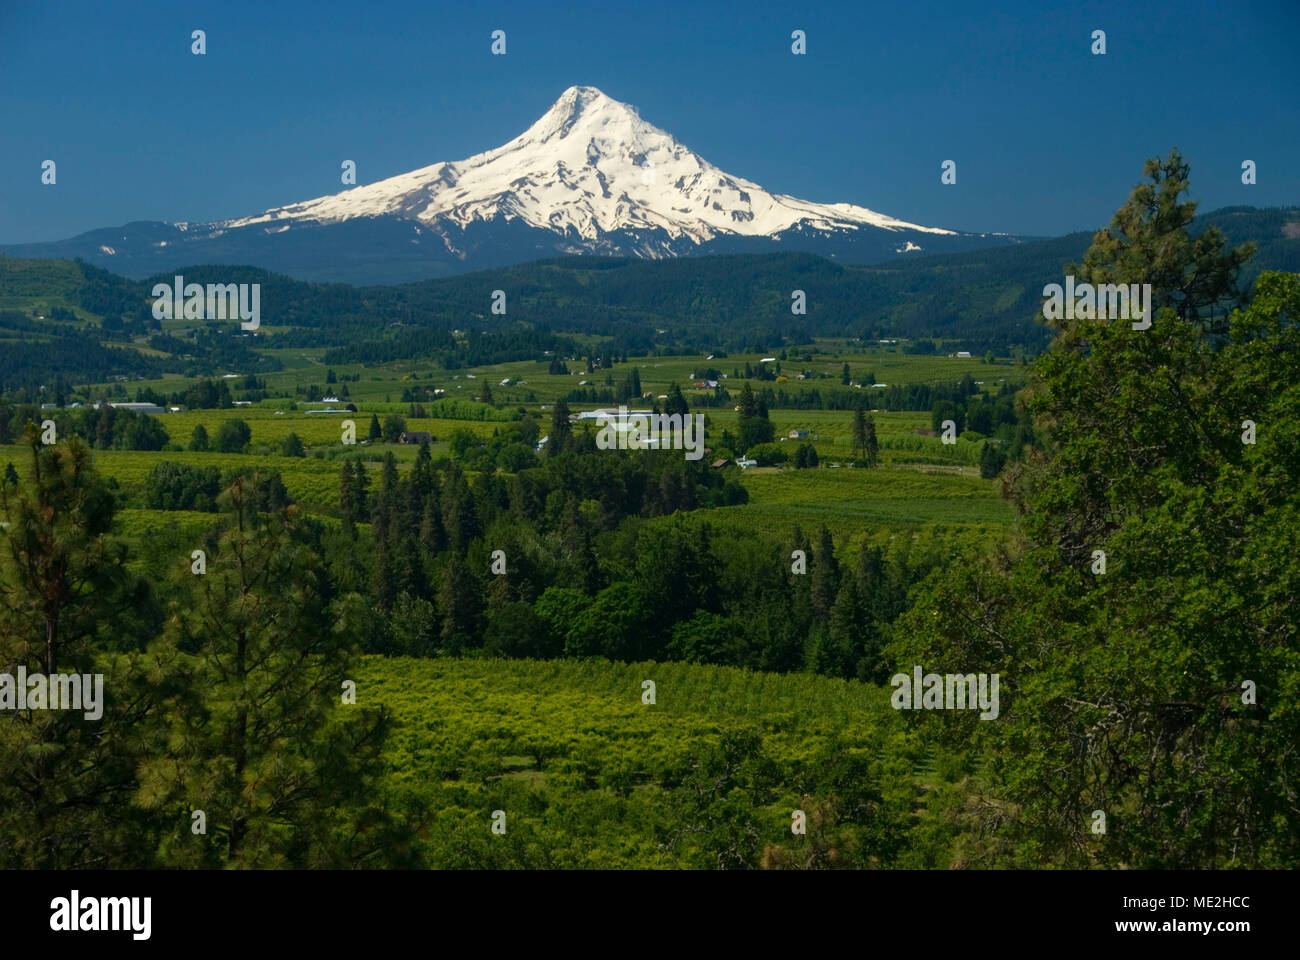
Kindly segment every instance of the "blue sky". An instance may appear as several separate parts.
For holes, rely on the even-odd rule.
[[[594,84],[720,167],[776,191],[822,202],[851,202],[925,225],[1049,236],[1104,224],[1141,176],[1142,160],[1178,145],[1192,164],[1192,190],[1204,211],[1231,204],[1300,204],[1300,1],[1181,2],[835,3],[386,3],[281,0],[164,3],[0,0],[0,243],[59,239],[132,220],[206,220],[240,215],[337,191],[341,160],[356,160],[360,184],[489,149],[522,132],[571,84]],[[40,185],[41,161],[57,161],[58,184]],[[790,33],[806,30],[808,55],[791,55]],[[1258,185],[1239,182],[1243,159],[1258,163]],[[207,55],[190,54],[190,32],[206,30]],[[507,32],[507,55],[490,55],[490,33]],[[1107,55],[1090,54],[1092,30],[1106,30]],[[940,184],[940,163],[957,161],[957,184]]]

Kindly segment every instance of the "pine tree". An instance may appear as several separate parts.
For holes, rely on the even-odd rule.
[[[553,457],[558,456],[567,450],[570,444],[572,435],[572,427],[569,420],[570,413],[568,403],[561,397],[556,402],[552,412],[549,436],[545,450],[547,457]]]
[[[865,631],[866,612],[861,601],[856,578],[847,575],[842,581],[829,613],[828,622],[827,642],[823,652],[825,672],[847,679],[856,677]]]
[[[1092,284],[1152,283],[1152,313],[1170,306],[1181,320],[1204,323],[1222,333],[1227,310],[1244,302],[1244,292],[1237,287],[1236,278],[1240,268],[1255,251],[1255,243],[1247,243],[1229,251],[1223,231],[1211,225],[1192,237],[1188,231],[1196,214],[1197,203],[1180,199],[1189,189],[1189,166],[1175,147],[1166,157],[1148,159],[1143,172],[1152,182],[1138,185],[1113,217],[1109,227],[1097,232],[1081,266],[1067,265],[1065,273]],[[1075,321],[1074,331],[1096,321]]]
[[[447,470],[447,477],[442,493],[442,519],[449,546],[462,554],[472,540],[480,535],[481,529],[479,510],[472,492],[462,470],[454,464]]]
[[[139,805],[175,820],[178,829],[165,837],[157,852],[162,863],[175,866],[292,867],[353,865],[385,857],[377,838],[393,825],[376,805],[371,788],[387,726],[387,716],[364,706],[343,706],[341,693],[352,676],[360,605],[355,597],[335,597],[323,564],[312,551],[294,507],[272,514],[258,513],[241,479],[222,498],[231,522],[209,557],[205,576],[182,575],[177,587],[182,593],[156,649],[184,661],[176,676],[185,686],[160,719],[166,733],[164,750],[141,765]],[[206,812],[208,837],[193,837],[188,829],[190,810]]]
[[[823,524],[820,529],[816,551],[810,559],[812,614],[819,621],[826,624],[829,620],[830,610],[839,589],[839,566],[834,554],[833,538],[827,527]]]
[[[130,807],[136,766],[151,747],[140,726],[168,690],[148,681],[139,636],[155,626],[137,615],[134,606],[147,597],[125,566],[126,549],[110,537],[116,499],[93,469],[90,449],[76,436],[56,445],[42,445],[34,424],[29,424],[24,440],[30,454],[30,469],[17,485],[0,484],[0,508],[6,527],[0,547],[0,665],[16,680],[19,666],[31,675],[78,674],[86,698],[102,687],[95,709],[83,698],[84,709],[6,709],[0,722],[0,861],[4,866],[49,869],[149,866],[148,850],[157,827]]]
[[[430,553],[436,554],[442,551],[446,545],[446,536],[441,517],[440,505],[435,494],[426,499],[421,521],[419,535],[420,541]]]
[[[746,451],[759,444],[771,442],[774,435],[774,427],[768,418],[768,413],[764,401],[755,395],[747,381],[739,396],[738,443],[741,450]]]
[[[602,587],[598,562],[592,546],[592,538],[580,511],[577,497],[571,495],[566,498],[560,529],[564,559],[565,585],[578,589],[589,595],[593,595]]]
[[[410,483],[412,487],[418,494],[420,507],[413,521],[418,522],[425,500],[436,493],[437,483],[436,473],[432,465],[430,443],[426,440],[422,440],[411,472]]]
[[[1117,484],[1148,491],[1147,474],[1162,462],[1176,462],[1191,475],[1205,475],[1199,464],[1208,450],[1230,457],[1241,452],[1241,443],[1221,437],[1211,427],[1221,416],[1198,385],[1212,355],[1200,345],[1208,324],[1218,330],[1218,309],[1241,298],[1236,285],[1237,270],[1255,249],[1250,243],[1229,251],[1222,233],[1211,226],[1193,238],[1187,233],[1197,205],[1179,200],[1188,187],[1188,168],[1176,149],[1165,158],[1147,160],[1144,172],[1153,182],[1138,185],[1113,219],[1111,227],[1098,232],[1080,267],[1068,266],[1082,283],[1152,284],[1152,328],[1132,331],[1129,322],[1079,319],[1057,321],[1059,333],[1038,367],[1042,377],[1025,393],[1027,412],[1043,428],[1043,445],[1052,450],[1050,496],[1061,498],[1057,507],[1034,512],[1045,525],[1040,534],[1057,540],[1073,561],[1080,563],[1118,522],[1110,489]],[[1027,494],[1039,471],[1027,469],[1019,487]],[[1166,413],[1166,419],[1151,424],[1146,413],[1156,405]],[[1168,416],[1186,422],[1186,432],[1172,430]],[[1161,307],[1170,309],[1178,323],[1155,312]],[[1096,435],[1108,438],[1104,443],[1089,442]]]
[[[867,430],[866,415],[864,409],[860,406],[855,409],[851,430],[851,442],[853,450],[859,459],[865,459],[867,443]]]
[[[858,659],[855,670],[857,678],[869,683],[886,684],[889,678],[889,666],[883,652],[883,635],[882,624],[889,624],[898,612],[891,603],[884,552],[864,542],[860,548],[854,572],[857,588],[857,600],[861,614],[857,641]]]
[[[752,418],[758,416],[758,407],[756,398],[750,385],[747,381],[743,386],[738,401],[738,411],[740,419]]]
[[[391,451],[385,455],[383,463],[380,488],[371,511],[372,532],[376,540],[387,538],[390,525],[399,521],[399,486],[400,482],[395,457]]]
[[[478,621],[483,608],[480,584],[457,554],[453,553],[449,557],[444,569],[438,594],[437,607],[444,614],[441,630],[443,655],[456,655],[473,646],[478,636]]]
[[[350,539],[356,539],[355,523],[357,518],[356,493],[353,466],[351,460],[344,460],[341,470],[340,477],[339,505],[345,531]]]
[[[369,516],[369,499],[367,489],[369,482],[364,461],[356,460],[354,468],[354,474],[352,504],[355,517],[359,522],[361,518]]]
[[[992,442],[986,441],[981,445],[980,466],[980,476],[984,479],[991,479],[998,476],[1007,458]]]
[[[377,609],[385,613],[391,609],[399,591],[397,574],[395,570],[394,543],[392,538],[380,533],[381,528],[376,524],[372,529],[373,537],[374,564],[371,579],[370,592]]]
[[[669,388],[664,407],[664,413],[669,416],[674,415],[688,416],[690,411],[688,403],[684,397],[680,388],[676,383],[672,383]]]

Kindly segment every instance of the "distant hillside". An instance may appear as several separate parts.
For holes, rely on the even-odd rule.
[[[608,333],[642,348],[676,342],[700,349],[761,349],[828,335],[878,337],[942,337],[962,341],[973,348],[1023,346],[1040,349],[1051,337],[1038,318],[1043,285],[1060,280],[1065,263],[1081,260],[1093,237],[1090,231],[1058,238],[868,266],[844,266],[807,253],[716,257],[661,261],[577,257],[543,261],[392,289],[417,317],[460,316],[489,321],[488,299],[493,289],[507,291],[510,317],[548,325],[557,330]],[[1208,214],[1195,221],[1195,232],[1213,223],[1224,231],[1232,245],[1254,240],[1259,248],[1242,278],[1249,284],[1262,268],[1300,272],[1300,208],[1262,210],[1236,206]],[[791,314],[791,292],[800,289],[807,295],[807,315]],[[376,303],[390,301],[376,293]]]
[[[881,300],[865,300],[868,311],[880,311],[883,329],[905,336],[927,335],[971,339],[983,333],[988,339],[1026,342],[1045,341],[1048,332],[1036,320],[1044,284],[1060,281],[1064,264],[1080,262],[1093,239],[1093,232],[1081,232],[1011,247],[930,256],[853,270],[872,276],[887,292]],[[1221,229],[1233,246],[1253,241],[1258,249],[1241,274],[1248,287],[1261,270],[1300,272],[1300,208],[1257,209],[1252,207],[1231,207],[1198,217],[1192,228],[1195,234],[1212,225]]]
[[[249,351],[246,341],[233,335],[217,336],[213,330],[180,343],[176,352],[150,346],[162,332],[148,304],[146,286],[76,260],[23,260],[0,256],[0,390],[25,387],[38,392],[43,386],[53,397],[66,385],[103,381],[115,376],[158,377],[166,373],[209,374],[226,365],[259,372],[277,368],[278,362]]]
[[[194,266],[177,271],[190,283],[260,283],[263,333],[273,330],[277,347],[326,346],[344,348],[359,361],[415,356],[458,357],[460,363],[528,357],[559,344],[554,334],[592,334],[611,337],[618,352],[763,350],[824,336],[949,339],[970,350],[1042,349],[1051,336],[1038,317],[1042,287],[1061,278],[1063,265],[1081,259],[1093,236],[1082,232],[1051,239],[870,266],[846,266],[809,253],[738,255],[658,260],[582,256],[552,259],[399,286],[360,287],[303,282],[250,267]],[[173,272],[134,282],[78,261],[0,259],[0,340],[6,340],[0,384],[40,382],[58,371],[70,377],[101,380],[111,373],[208,372],[224,362],[245,370],[266,368],[250,350],[264,340],[241,334],[234,324],[190,323],[191,329],[160,329],[147,304],[154,282],[172,282]],[[1300,272],[1300,208],[1232,207],[1198,217],[1194,230],[1217,225],[1234,245],[1253,240],[1258,248],[1242,279],[1249,284],[1263,268]],[[806,315],[791,313],[792,293],[800,289],[806,297]],[[490,312],[495,289],[506,293],[506,314]],[[449,335],[456,328],[476,339],[467,348]],[[129,349],[132,343],[160,352],[146,356]]]

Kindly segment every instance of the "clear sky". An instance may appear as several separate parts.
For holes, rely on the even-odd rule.
[[[338,191],[340,162],[355,160],[359,184],[489,149],[524,131],[570,84],[596,85],[724,170],[780,192],[819,202],[851,202],[924,225],[1049,236],[1103,224],[1140,178],[1143,159],[1178,145],[1192,164],[1192,190],[1204,211],[1231,204],[1300,204],[1300,0],[1069,2],[741,2],[458,3],[309,0],[191,2],[0,0],[0,243],[52,240],[134,220],[200,221],[235,216]],[[490,33],[506,30],[507,55],[490,55]],[[206,30],[207,55],[191,55],[191,30]],[[1241,162],[1256,161],[1258,184],[1241,185]],[[41,162],[57,162],[57,185],[41,185]],[[957,161],[957,184],[940,184],[940,164]],[[807,32],[807,55],[791,54],[792,30]],[[1090,54],[1094,29],[1106,31],[1107,54]]]

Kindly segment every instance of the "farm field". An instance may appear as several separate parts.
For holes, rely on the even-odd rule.
[[[547,360],[515,361],[450,371],[419,358],[372,365],[348,364],[326,365],[322,359],[324,349],[264,347],[258,342],[258,352],[278,359],[286,369],[259,374],[271,393],[291,393],[315,385],[325,392],[343,387],[326,383],[331,369],[339,379],[359,376],[358,380],[345,382],[352,402],[398,404],[404,389],[425,390],[444,389],[450,399],[474,399],[486,381],[497,404],[534,408],[553,403],[587,380],[593,388],[604,389],[607,375],[616,387],[636,369],[644,392],[663,395],[674,382],[688,394],[704,392],[690,384],[711,367],[723,377],[719,381],[734,397],[742,390],[746,363],[756,369],[768,353],[735,354],[711,361],[701,356],[631,357],[628,362],[585,373],[585,357],[567,358],[570,374],[549,374]],[[1027,369],[1003,359],[991,366],[981,358],[904,354],[899,346],[870,348],[829,341],[817,341],[815,353],[805,362],[797,350],[771,366],[780,368],[784,382],[748,380],[752,388],[767,386],[793,394],[814,389],[824,392],[841,389],[842,364],[849,363],[851,378],[866,385],[923,383],[933,385],[958,381],[967,374],[993,392],[1005,382],[1023,383]],[[193,381],[174,375],[159,379],[134,380],[126,387],[132,398],[137,387],[170,393]],[[228,371],[227,379],[233,389],[243,381],[240,371]],[[799,373],[806,373],[810,379],[797,380]]]
[[[870,469],[779,470],[774,468],[755,468],[745,472],[741,480],[751,496],[748,504],[711,510],[709,515],[727,523],[786,534],[797,523],[805,532],[814,531],[823,523],[837,532],[860,534],[881,526],[897,529],[910,528],[927,524],[1008,526],[1014,518],[1010,506],[998,496],[994,482],[980,479],[977,469],[962,468],[961,472],[941,471],[937,468],[895,466]]]
[[[222,422],[233,419],[242,420],[250,426],[251,444],[280,443],[291,433],[297,434],[310,454],[314,447],[342,448],[342,422],[351,419],[356,427],[357,447],[366,439],[372,413],[379,416],[381,422],[391,412],[402,414],[408,405],[394,405],[393,411],[363,408],[357,413],[323,414],[308,414],[304,411],[284,410],[283,415],[277,415],[276,411],[262,407],[188,411],[160,415],[160,420],[174,442],[187,446],[197,424],[202,424],[210,437],[214,437]],[[457,428],[467,429],[479,436],[488,437],[499,423],[477,420],[453,420],[403,417],[408,431],[429,433],[442,443]],[[402,452],[394,445],[388,445],[401,458]]]
[[[923,524],[1007,526],[1013,518],[1010,506],[998,496],[994,482],[980,479],[976,468],[960,467],[947,468],[894,464],[872,469],[828,468],[796,471],[790,468],[754,468],[739,475],[750,496],[749,504],[711,509],[707,515],[729,524],[752,525],[784,535],[795,524],[814,530],[823,523],[856,535],[880,526],[912,528]],[[257,467],[278,470],[292,498],[312,512],[333,512],[338,502],[339,462],[326,459],[172,451],[154,452],[103,450],[93,453],[96,467],[117,482],[131,503],[141,507],[146,476],[153,465],[165,459],[193,466],[216,466],[223,470]],[[0,446],[0,461],[22,463],[23,450]],[[409,448],[373,444],[368,452],[395,450],[400,458]],[[133,522],[139,527],[153,511],[138,510]],[[409,465],[409,455],[399,462],[399,470]]]
[[[250,468],[268,468],[278,470],[292,498],[300,504],[328,507],[337,506],[340,463],[332,460],[246,454],[196,453],[186,451],[163,451],[157,452],[106,450],[95,450],[92,457],[96,469],[116,482],[128,498],[128,507],[142,507],[146,476],[154,465],[164,460],[200,467],[216,467],[223,471]],[[0,462],[25,463],[28,452],[16,446],[0,446]],[[166,520],[174,519],[169,515],[186,511],[147,511],[139,508],[138,514],[166,514]],[[136,525],[140,524],[143,518],[136,517]]]
[[[738,475],[750,494],[750,504],[721,510],[729,522],[756,523],[786,532],[794,522],[804,526],[843,522],[856,534],[880,525],[914,526],[925,523],[1006,525],[1011,516],[1009,507],[999,498],[994,483],[978,478],[980,443],[962,439],[951,445],[915,432],[932,424],[928,412],[874,412],[880,447],[880,467],[851,470],[851,412],[777,409],[770,413],[777,440],[792,455],[799,444],[810,443],[819,451],[820,469],[758,468]],[[403,416],[408,430],[427,432],[435,438],[430,451],[435,459],[451,455],[448,437],[460,429],[485,439],[505,424],[483,419],[414,418],[405,416],[411,404],[361,401],[357,413],[308,414],[324,406],[270,399],[253,406],[165,413],[156,418],[171,438],[163,452],[95,450],[95,466],[117,482],[133,507],[143,506],[144,479],[155,462],[169,460],[193,466],[216,466],[224,470],[255,466],[279,470],[293,499],[310,508],[332,512],[338,503],[339,457],[346,453],[374,461],[391,451],[403,473],[415,459],[417,447],[367,441],[372,414],[382,421],[392,412]],[[188,451],[193,430],[202,424],[212,442],[228,420],[241,420],[250,427],[251,440],[248,452],[241,454]],[[718,446],[724,431],[738,429],[738,414],[732,409],[706,409],[706,445]],[[278,448],[292,432],[303,441],[307,457],[282,457]],[[355,422],[358,444],[348,449],[340,441],[343,420]],[[23,450],[0,446],[2,460],[22,463]],[[548,432],[549,411],[536,410],[540,435]],[[787,438],[790,431],[806,431],[807,438]],[[595,429],[590,422],[576,429]],[[910,361],[935,359],[906,357]]]
[[[386,750],[387,790],[404,806],[428,805],[430,817],[421,837],[433,866],[485,865],[522,857],[528,865],[572,868],[708,866],[688,839],[704,819],[720,814],[688,804],[690,775],[727,737],[755,736],[767,767],[756,789],[735,791],[728,799],[726,815],[753,827],[758,849],[789,843],[791,809],[816,804],[819,789],[809,771],[833,752],[840,760],[859,760],[881,793],[875,821],[858,824],[866,832],[909,829],[923,809],[922,792],[941,783],[931,755],[922,749],[889,705],[889,689],[817,676],[763,674],[731,668],[668,663],[390,659],[366,657],[357,673],[358,701],[392,710],[395,725]],[[486,828],[494,810],[506,813],[506,837],[490,837]],[[920,866],[943,851],[904,848],[903,858]],[[655,683],[655,704],[642,703],[643,681]]]

